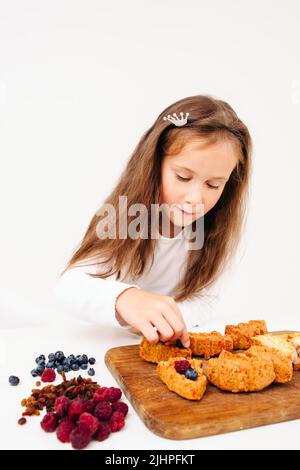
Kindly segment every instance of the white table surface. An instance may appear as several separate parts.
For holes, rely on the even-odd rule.
[[[0,350],[1,422],[5,424],[5,432],[1,433],[1,449],[71,449],[71,444],[62,444],[57,439],[55,433],[46,433],[40,429],[40,423],[44,410],[39,417],[27,417],[27,423],[22,426],[16,424],[24,409],[20,404],[22,398],[28,397],[35,386],[36,379],[31,376],[30,371],[35,367],[35,358],[39,355],[62,350],[67,355],[85,353],[96,358],[94,379],[103,386],[118,386],[104,362],[104,356],[107,350],[113,347],[130,344],[139,344],[140,338],[129,333],[126,329],[118,328],[106,328],[104,332],[96,327],[86,325],[82,326],[78,324],[71,327],[63,323],[59,326],[52,325],[40,327],[3,329],[0,333]],[[157,436],[146,427],[124,395],[123,399],[129,406],[125,427],[119,432],[111,434],[108,439],[102,442],[90,442],[88,449],[120,450],[133,449],[157,450],[162,449],[178,450],[191,449],[197,450],[210,449],[299,449],[300,420],[296,420],[203,438],[184,440],[171,440]],[[11,386],[8,381],[9,375],[17,375],[20,379],[19,386]],[[69,372],[68,377],[77,376],[79,372]],[[80,371],[82,377],[88,377],[87,371]],[[289,330],[296,326],[291,324]]]

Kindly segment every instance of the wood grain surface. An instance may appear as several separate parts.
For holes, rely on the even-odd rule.
[[[165,438],[174,439],[188,439],[213,435],[296,419],[300,418],[300,371],[294,373],[293,380],[286,384],[272,384],[261,392],[233,393],[223,391],[209,384],[202,400],[198,401],[187,400],[170,391],[157,375],[156,370],[156,364],[148,363],[139,357],[139,345],[128,345],[108,350],[105,356],[105,363],[145,425],[154,433]],[[207,361],[203,361],[204,369]]]

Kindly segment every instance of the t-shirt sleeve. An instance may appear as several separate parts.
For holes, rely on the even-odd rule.
[[[101,325],[122,326],[125,328],[130,325],[121,325],[116,318],[115,313],[115,304],[117,296],[130,287],[140,288],[135,284],[127,284],[121,281],[115,280],[110,277],[105,279],[89,276],[89,273],[93,274],[97,271],[94,266],[76,266],[70,268],[61,275],[54,288],[54,298],[59,308],[63,310],[65,314],[83,321]]]

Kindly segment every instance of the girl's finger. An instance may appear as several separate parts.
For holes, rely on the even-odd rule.
[[[184,327],[179,338],[181,342],[184,347],[188,347],[190,346],[190,342],[189,337],[185,323],[181,312],[176,302],[174,302],[173,306],[172,304],[173,310],[173,311],[178,319],[183,323]]]
[[[164,342],[168,341],[174,335],[174,331],[171,326],[161,313],[160,315],[156,316],[156,318],[151,320],[151,321],[156,328],[157,328],[157,332],[161,341]]]
[[[168,322],[172,328],[174,332],[174,339],[180,338],[184,332],[185,328],[186,329],[184,321],[175,314],[174,315],[174,310],[164,310],[163,315]]]
[[[189,335],[186,329],[185,329],[183,333],[180,338],[179,338],[183,346],[187,348],[190,346],[190,342]]]
[[[140,330],[145,338],[150,342],[150,343],[155,344],[160,340],[159,335],[156,328],[154,328],[152,324],[149,322],[145,322],[140,326]]]

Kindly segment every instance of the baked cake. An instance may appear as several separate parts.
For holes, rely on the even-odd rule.
[[[193,355],[198,356],[204,356],[205,359],[209,359],[211,357],[219,355],[222,350],[232,351],[233,347],[233,340],[231,336],[227,335],[221,335],[218,331],[214,331],[210,333],[199,333],[189,332],[190,344],[190,348]]]
[[[272,349],[262,345],[253,345],[249,349],[245,351],[245,354],[250,357],[255,356],[263,357],[264,354],[267,354],[272,359],[275,375],[275,382],[280,383],[286,383],[291,381],[293,376],[293,370],[292,361],[284,354],[280,351],[276,349]]]
[[[250,357],[243,353],[238,353],[234,354],[230,352],[223,350],[218,358],[213,358],[208,361],[208,365],[207,378],[211,383],[221,389],[236,393],[241,392],[245,392],[258,391],[262,390],[273,382],[275,378],[273,363],[269,354],[264,354],[260,356],[254,356]]]
[[[225,334],[230,335],[233,340],[233,349],[239,349],[243,350],[248,349],[251,345],[251,338],[257,335],[263,335],[267,333],[267,329],[266,324],[264,320],[251,320],[247,323],[239,323],[236,325],[227,325],[225,328]]]
[[[189,359],[192,357],[191,349],[187,348],[181,347],[182,345],[178,342],[174,344],[159,342],[155,344],[150,343],[144,336],[140,344],[140,357],[149,362],[157,363],[161,361],[165,361],[172,357],[183,357]]]
[[[292,334],[287,337],[284,335],[278,335],[266,334],[264,335],[259,335],[252,338],[252,344],[259,345],[263,346],[269,350],[274,353],[280,353],[286,357],[290,361],[293,366],[294,362],[297,368],[298,367],[297,360],[298,359],[297,350],[294,343],[297,342],[297,334]]]

